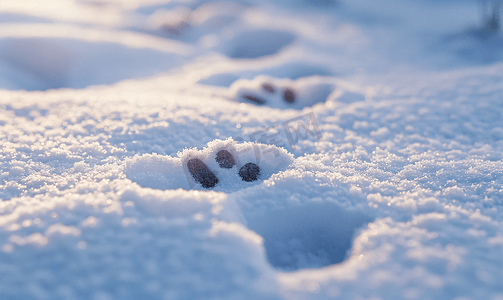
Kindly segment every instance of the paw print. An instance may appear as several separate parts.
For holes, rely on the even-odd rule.
[[[177,157],[146,154],[127,159],[125,163],[125,175],[140,186],[165,190],[182,188],[187,190],[194,189],[204,190],[211,189],[226,192],[233,192],[256,184],[283,170],[293,162],[293,155],[283,148],[275,146],[249,142],[239,143],[230,138],[226,140],[215,140],[209,143],[207,147],[201,150],[193,149],[186,149],[179,153]]]
[[[311,106],[319,102],[325,102],[330,94],[334,91],[335,85],[330,83],[324,82],[318,76],[313,76],[299,79],[294,81],[289,79],[279,79],[261,75],[252,80],[240,79],[234,82],[230,87],[230,93],[229,98],[245,103],[249,103],[262,106],[266,105],[270,107],[288,109],[286,108],[301,109],[307,106]]]
[[[198,158],[192,158],[187,161],[187,168],[196,182],[200,183],[203,187],[208,189],[214,187],[218,184],[219,180],[213,172]],[[238,173],[242,180],[248,182],[252,182],[258,180],[260,175],[260,168],[257,164],[249,162],[247,163],[239,169]],[[232,169],[236,164],[234,157],[228,150],[220,150],[216,155],[215,159],[221,169]]]
[[[224,141],[220,140],[215,140],[209,143],[207,148],[202,150],[188,149],[181,153],[182,165],[190,189],[213,189],[217,191],[231,192],[244,188],[252,186],[265,180],[274,174],[284,169],[293,162],[293,155],[284,149],[273,145],[267,145],[249,142],[239,143],[230,138]]]
[[[282,100],[286,103],[291,104],[295,103],[296,97],[296,93],[294,89],[290,87],[285,87],[282,91]],[[263,105],[269,102],[265,100],[265,97],[261,97],[256,95],[249,92],[245,92],[244,92],[241,97],[257,105]],[[265,82],[261,84],[262,93],[267,93],[274,97],[278,90],[273,84],[268,82]]]

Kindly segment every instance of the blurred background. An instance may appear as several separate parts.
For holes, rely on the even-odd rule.
[[[225,1],[183,0],[2,0],[0,6],[0,89],[44,90],[59,88],[83,88],[94,85],[108,85],[127,79],[141,79],[164,74],[175,74],[181,70],[193,73],[199,84],[227,86],[238,78],[251,78],[258,74],[294,78],[310,75],[337,76],[378,76],[391,73],[402,74],[435,70],[455,69],[498,62],[502,59],[501,1],[451,0],[438,1],[386,0],[379,1],[361,0],[350,1],[338,0],[253,0]]]

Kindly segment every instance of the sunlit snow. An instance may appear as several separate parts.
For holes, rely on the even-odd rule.
[[[0,0],[0,299],[359,299],[503,299],[503,46],[498,1],[298,0],[287,1],[121,0]]]

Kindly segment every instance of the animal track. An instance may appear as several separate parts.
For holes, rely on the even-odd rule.
[[[243,97],[244,98],[251,101],[252,102],[258,105],[262,105],[266,103],[266,101],[261,98],[258,97],[253,95],[248,94],[244,94]]]
[[[205,188],[211,188],[215,186],[219,181],[217,177],[208,168],[200,159],[195,158],[191,159],[187,162],[187,167],[190,173],[194,178],[198,182]]]
[[[348,257],[355,234],[369,222],[371,222],[373,218],[365,213],[350,209],[338,204],[329,202],[308,202],[303,204],[293,203],[275,203],[275,208],[265,210],[261,208],[257,210],[248,207],[244,214],[247,221],[247,226],[264,238],[264,245],[268,260],[273,267],[283,271],[292,271],[307,268],[318,268],[343,262]]]
[[[230,138],[226,140],[213,140],[203,150],[186,149],[178,153],[177,157],[147,154],[126,159],[124,169],[126,176],[143,187],[162,189],[176,189],[212,191],[231,193],[238,204],[243,206],[242,212],[249,228],[264,238],[264,245],[269,263],[278,270],[291,271],[306,268],[315,268],[332,265],[343,261],[347,258],[355,235],[364,225],[372,220],[372,216],[329,200],[321,201],[299,201],[298,196],[307,186],[291,184],[298,181],[292,177],[290,170],[280,175],[280,171],[286,170],[294,161],[293,156],[284,149],[275,146],[255,143],[238,143]],[[273,187],[269,184],[262,186],[255,186],[270,178],[274,174],[278,174]],[[315,183],[311,188],[315,196],[319,184]],[[345,195],[342,188],[340,194],[344,200],[352,195]],[[255,187],[244,192],[238,190]],[[284,193],[286,185],[289,191]]]
[[[230,138],[224,141],[215,140],[209,143],[207,147],[202,150],[192,149],[186,149],[179,153],[177,157],[149,154],[126,159],[125,164],[125,173],[127,177],[141,186],[163,190],[180,188],[187,189],[206,190],[211,189],[217,191],[232,192],[255,185],[284,169],[293,162],[293,155],[286,150],[275,146],[248,142],[238,143]]]
[[[283,99],[288,103],[294,103],[295,99],[295,91],[293,89],[289,88],[285,88],[284,92],[283,93]]]
[[[291,104],[295,102],[296,95],[295,91],[291,88],[290,87],[286,87],[283,91],[283,100],[287,103]],[[267,103],[265,100],[259,97],[252,94],[245,94],[241,97],[250,101],[255,104],[260,105]],[[266,82],[261,85],[262,89],[269,94],[275,94],[276,92],[276,87],[270,83]]]
[[[274,94],[276,90],[276,89],[272,84],[268,83],[263,83],[262,85],[262,89],[263,89],[267,92],[271,94]]]
[[[217,153],[216,158],[216,160],[221,168],[230,169],[235,165],[236,165],[235,159],[234,158],[230,152],[226,150],[221,150]]]
[[[195,158],[188,160],[187,167],[190,173],[196,182],[200,183],[204,188],[211,188],[215,187],[219,180],[211,170],[199,159]],[[257,164],[253,163],[248,163],[241,167],[238,173],[244,182],[245,181],[250,182],[258,180],[260,172],[260,168]],[[217,154],[215,158],[220,168],[228,169],[232,169],[235,164],[236,166],[235,160],[231,153],[226,150],[220,150]]]
[[[290,87],[286,87],[283,91],[283,100],[287,103],[291,104],[295,102],[295,95],[296,95],[295,91],[291,88]],[[245,94],[244,93],[243,98],[249,100],[254,103],[258,105],[262,105],[268,102],[261,98],[251,94]],[[276,92],[276,87],[270,83],[266,82],[261,85],[262,89],[266,92],[270,94],[275,94]]]
[[[242,179],[242,180],[250,182],[253,181],[257,180],[260,174],[260,170],[259,166],[253,163],[247,163],[240,169],[238,173]]]
[[[240,79],[234,82],[230,87],[229,91],[230,93],[229,98],[246,103],[251,103],[257,105],[266,105],[271,107],[288,109],[286,108],[301,109],[307,106],[311,106],[316,103],[326,101],[329,95],[333,92],[335,88],[334,84],[321,82],[318,77],[314,77],[302,78],[294,81],[289,79],[279,79],[261,75],[252,80]]]

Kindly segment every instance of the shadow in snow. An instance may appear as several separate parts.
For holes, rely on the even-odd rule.
[[[255,231],[264,238],[268,261],[274,267],[284,271],[292,271],[305,268],[317,268],[339,263],[345,260],[352,245],[352,241],[356,231],[368,222],[372,221],[370,217],[360,212],[346,209],[334,203],[312,203],[304,205],[284,209],[268,211],[263,214],[248,218],[248,228]]]

